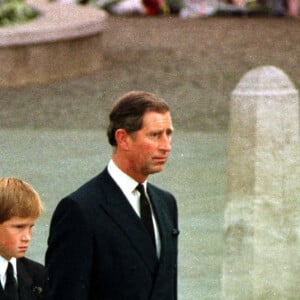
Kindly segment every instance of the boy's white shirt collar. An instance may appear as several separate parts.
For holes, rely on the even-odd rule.
[[[5,285],[6,279],[6,273],[8,262],[11,262],[14,270],[14,275],[17,280],[17,273],[16,258],[14,257],[9,260],[9,261],[4,258],[1,255],[0,257],[0,279],[2,287],[6,286]]]

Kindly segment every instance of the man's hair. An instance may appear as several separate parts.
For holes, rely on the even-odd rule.
[[[143,118],[145,113],[149,112],[153,112],[164,113],[169,111],[169,107],[167,103],[153,94],[141,91],[132,91],[125,94],[118,99],[112,109],[110,113],[109,118],[110,122],[107,130],[107,134],[109,142],[112,146],[117,146],[117,143],[115,139],[115,132],[120,128],[124,129],[129,133],[133,133],[141,129],[143,125]]]
[[[29,218],[27,217],[38,218],[43,210],[43,205],[37,192],[27,183],[19,179],[15,178],[0,178],[0,224],[14,217]]]

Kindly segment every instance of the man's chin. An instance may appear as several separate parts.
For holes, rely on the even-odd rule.
[[[153,174],[158,173],[162,171],[163,171],[164,167],[164,165],[158,165],[156,166],[151,169],[149,174]]]

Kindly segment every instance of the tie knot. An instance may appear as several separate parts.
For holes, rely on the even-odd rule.
[[[139,191],[141,195],[145,195],[145,189],[143,185],[142,184],[138,184],[136,188],[136,190],[138,190]]]
[[[13,277],[14,276],[13,267],[11,262],[8,262],[7,270],[6,271],[6,275],[9,277]]]

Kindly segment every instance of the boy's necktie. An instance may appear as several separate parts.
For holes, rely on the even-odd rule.
[[[153,242],[153,243],[155,247],[155,239],[154,228],[152,219],[151,208],[149,201],[145,193],[145,190],[143,185],[141,184],[139,184],[136,189],[140,192],[140,215],[141,219],[148,231]]]
[[[13,267],[11,263],[9,261],[6,273],[6,282],[4,291],[7,296],[7,299],[14,300],[18,300],[18,288],[16,280],[13,273]]]

